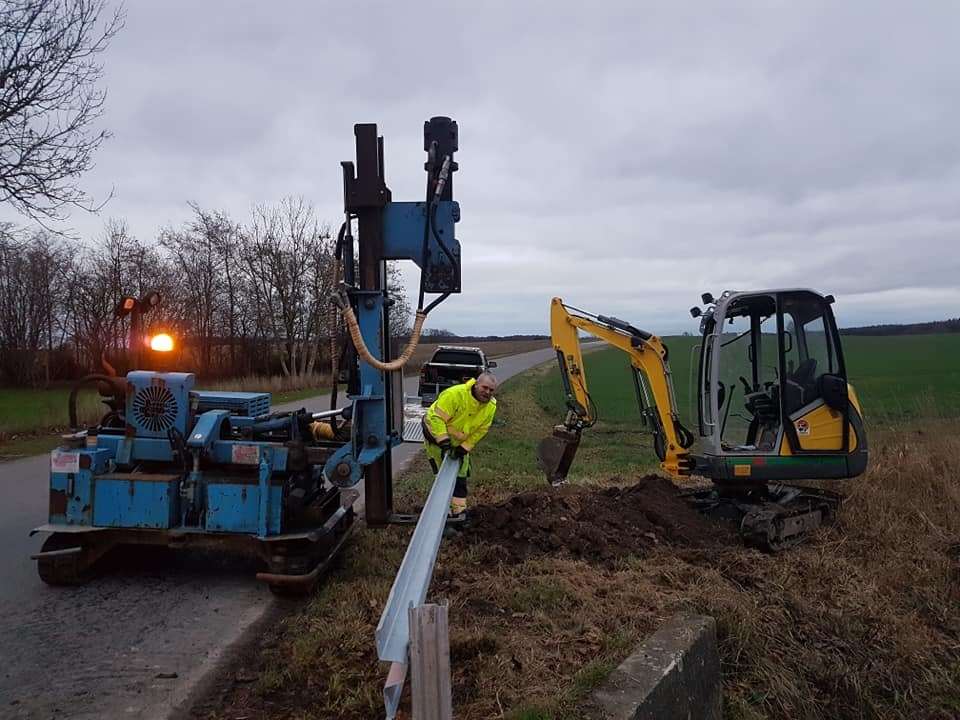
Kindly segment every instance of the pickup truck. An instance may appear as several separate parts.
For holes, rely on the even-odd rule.
[[[418,393],[423,407],[430,406],[444,389],[476,377],[482,372],[495,368],[498,363],[487,359],[483,351],[476,347],[450,346],[438,346],[429,362],[421,367]]]

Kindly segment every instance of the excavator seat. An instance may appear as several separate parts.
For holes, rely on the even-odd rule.
[[[817,396],[817,386],[816,379],[817,361],[813,358],[807,358],[800,363],[796,370],[788,374],[785,384],[784,393],[785,404],[788,412],[796,410],[810,402]]]

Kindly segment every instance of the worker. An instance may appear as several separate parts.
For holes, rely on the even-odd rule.
[[[467,492],[467,481],[471,473],[470,453],[490,429],[496,410],[496,400],[494,396],[497,385],[497,379],[488,372],[483,372],[477,378],[445,389],[428,409],[423,421],[424,431],[424,448],[434,473],[438,472],[444,456],[448,453],[461,461],[450,506],[451,519],[466,520]]]

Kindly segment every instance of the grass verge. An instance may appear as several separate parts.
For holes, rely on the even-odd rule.
[[[58,445],[60,435],[69,429],[68,406],[69,386],[44,389],[30,389],[8,388],[0,389],[0,461],[46,452]],[[271,392],[273,405],[290,402],[326,392],[329,388],[329,379],[321,376],[293,378],[262,376],[250,376],[214,383],[203,384],[196,389],[234,391]],[[82,390],[78,395],[78,417],[82,425],[94,425],[104,413],[104,407],[94,389]]]
[[[583,699],[636,644],[676,611],[692,611],[717,617],[727,717],[748,720],[760,718],[954,718],[960,704],[960,423],[926,421],[871,431],[872,459],[867,474],[844,485],[848,496],[837,525],[822,532],[811,543],[784,554],[767,555],[732,544],[698,549],[659,546],[644,557],[627,557],[611,565],[576,559],[563,552],[513,563],[494,544],[443,544],[430,596],[449,600],[456,717],[571,720]],[[348,550],[343,565],[310,602],[287,617],[268,650],[251,661],[260,680],[228,688],[217,708],[198,714],[206,718],[382,718],[380,691],[385,673],[374,652],[373,633],[410,534],[406,528],[362,532]],[[505,387],[492,433],[476,452],[471,502],[492,503],[543,484],[532,457],[536,441],[557,419],[545,387],[554,381],[542,368]],[[573,483],[584,485],[626,484],[655,462],[624,413],[609,412],[582,444]],[[431,480],[425,463],[417,461],[398,487],[397,506],[410,510],[421,503]]]

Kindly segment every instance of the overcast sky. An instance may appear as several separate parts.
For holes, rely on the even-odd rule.
[[[203,2],[128,0],[126,25],[104,57],[108,95],[104,124],[113,134],[82,184],[97,197],[116,192],[100,217],[75,215],[71,223],[85,237],[98,236],[107,217],[123,218],[141,240],[189,218],[188,200],[246,221],[252,205],[302,194],[332,226],[342,218],[340,161],[353,158],[353,123],[376,122],[385,138],[387,179],[395,200],[420,200],[424,190],[422,122],[432,115],[449,115],[460,123],[460,149],[454,192],[462,207],[463,294],[447,301],[427,323],[463,333],[545,332],[551,296],[664,334],[697,329],[687,312],[702,291],[804,285],[835,294],[841,325],[941,319],[960,315],[960,53],[957,48],[960,7],[956,2],[507,2],[503,3]]]

